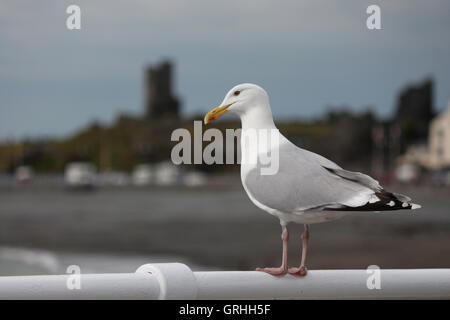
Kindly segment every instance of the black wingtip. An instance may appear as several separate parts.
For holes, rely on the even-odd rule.
[[[367,203],[361,206],[356,207],[352,207],[344,205],[336,208],[324,208],[324,210],[331,211],[384,211],[407,210],[414,210],[422,208],[420,205],[408,202],[402,201],[403,199],[396,196],[395,194],[382,189],[383,190],[376,191],[375,194],[380,200],[371,203],[367,202]]]

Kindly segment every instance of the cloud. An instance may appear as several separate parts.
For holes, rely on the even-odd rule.
[[[193,0],[164,1],[160,0],[137,0],[121,1],[93,0],[33,1],[16,0],[0,2],[0,126],[4,132],[59,132],[65,128],[74,128],[94,117],[109,119],[120,109],[139,111],[141,107],[142,66],[167,55],[177,61],[178,92],[183,96],[187,111],[199,110],[220,99],[230,85],[250,80],[267,86],[276,104],[283,106],[274,113],[304,115],[321,112],[324,105],[343,102],[356,106],[372,103],[385,113],[390,108],[395,91],[404,81],[417,80],[425,74],[434,74],[439,82],[438,105],[446,101],[450,89],[449,68],[450,45],[448,41],[450,1],[442,0],[421,1],[415,0],[381,1],[352,0],[340,1],[289,0],[227,1]],[[374,32],[365,29],[366,6],[378,2],[382,11],[382,30]],[[82,8],[82,31],[68,31],[65,25],[67,6],[74,3]],[[52,130],[52,123],[31,121],[25,127],[17,122],[22,113],[38,119],[41,112],[52,114],[57,109],[63,124]],[[305,108],[296,107],[301,102]]]

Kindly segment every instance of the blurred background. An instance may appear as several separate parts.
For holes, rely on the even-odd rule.
[[[280,226],[276,219],[253,206],[242,188],[238,165],[174,165],[170,160],[172,130],[181,127],[193,132],[193,120],[202,120],[206,112],[219,104],[230,87],[243,82],[257,83],[269,92],[274,116],[280,131],[298,145],[329,158],[347,169],[364,172],[377,178],[388,190],[409,195],[423,208],[414,212],[356,213],[332,223],[312,225],[308,268],[364,268],[374,264],[384,268],[450,267],[450,42],[450,2],[442,0],[380,2],[382,30],[368,30],[366,9],[373,1],[239,1],[128,1],[120,3],[105,1],[18,1],[0,1],[0,275],[64,273],[68,265],[78,264],[83,272],[132,272],[144,262],[185,262],[195,270],[232,269],[248,270],[260,266],[277,266],[281,258]],[[290,265],[299,264],[301,226],[291,226]],[[66,8],[73,3],[81,7],[81,30],[66,29]],[[221,130],[241,127],[237,119],[230,116],[210,125]]]

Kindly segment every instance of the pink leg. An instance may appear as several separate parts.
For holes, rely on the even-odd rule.
[[[310,225],[306,224],[304,226],[305,230],[301,237],[302,239],[302,254],[301,263],[300,267],[296,268],[289,268],[288,273],[301,276],[305,276],[307,273],[306,263],[307,249],[310,237],[309,226]]]
[[[282,262],[281,266],[277,268],[257,268],[256,271],[260,271],[268,273],[272,275],[283,275],[287,273],[287,269],[288,247],[289,233],[286,226],[282,226],[282,233],[281,237],[283,245]]]

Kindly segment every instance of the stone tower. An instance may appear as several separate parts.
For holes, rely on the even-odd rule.
[[[414,86],[410,86],[401,91],[397,101],[397,105],[395,118],[395,122],[400,125],[402,132],[402,141],[403,149],[411,144],[427,141],[429,124],[434,115],[433,100],[433,82],[431,79],[427,79],[419,84]]]
[[[178,118],[179,114],[179,100],[173,95],[172,88],[172,63],[169,61],[164,61],[159,64],[148,67],[145,72],[145,115],[148,120],[156,120],[165,117],[169,117]]]

